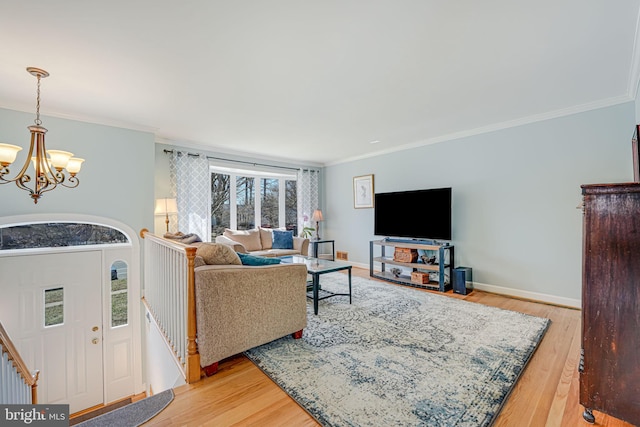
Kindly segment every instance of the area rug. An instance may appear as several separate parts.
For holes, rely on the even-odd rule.
[[[164,391],[96,417],[75,425],[78,427],[135,427],[143,424],[161,412],[174,399],[174,394],[172,388]]]
[[[335,297],[320,301],[318,315],[314,315],[311,300],[308,305],[308,325],[301,339],[283,338],[245,352],[251,360],[323,426],[471,426],[475,427],[491,425],[521,373],[547,330],[550,320],[460,300],[411,288],[353,277],[353,304],[349,304],[348,297]],[[321,287],[336,292],[344,292],[347,281],[346,274],[332,273],[321,276]]]

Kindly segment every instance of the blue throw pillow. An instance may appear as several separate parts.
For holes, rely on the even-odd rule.
[[[258,256],[242,253],[237,253],[243,265],[255,266],[259,266],[276,264],[280,264],[281,259],[275,258],[271,258]]]
[[[272,249],[293,249],[293,231],[273,230],[273,240]]]

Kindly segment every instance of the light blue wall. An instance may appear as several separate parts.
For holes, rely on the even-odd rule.
[[[328,167],[325,172],[326,197],[324,234],[336,240],[336,249],[349,251],[349,259],[357,263],[369,264],[368,242],[374,238],[373,229],[374,209],[353,209],[352,180],[355,175],[374,174],[375,192],[381,192],[442,187],[453,187],[453,243],[456,248],[456,264],[473,267],[473,281],[496,286],[578,300],[581,294],[581,250],[582,214],[576,207],[581,201],[580,184],[632,181],[631,136],[635,120],[635,104],[631,102],[611,107],[426,146]],[[429,221],[429,211],[438,207],[399,206],[407,221]]]
[[[27,191],[17,189],[14,183],[0,185],[0,216],[8,216],[39,213],[76,213],[111,218],[127,224],[135,231],[153,226],[154,156],[154,135],[149,133],[44,116],[43,125],[48,131],[45,138],[48,149],[62,149],[86,159],[79,176],[80,184],[76,189],[59,188],[43,194],[38,204],[34,204]],[[4,109],[0,109],[0,141],[24,147],[11,169],[10,177],[16,176],[27,155],[30,134],[27,127],[33,124],[34,114]]]

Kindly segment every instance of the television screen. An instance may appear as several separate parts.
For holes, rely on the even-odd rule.
[[[374,200],[374,234],[378,236],[416,238],[438,240],[451,240],[451,188],[434,189],[381,193],[376,193]]]

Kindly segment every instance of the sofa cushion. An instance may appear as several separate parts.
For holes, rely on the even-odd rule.
[[[240,253],[242,254],[238,254],[240,260],[243,265],[255,266],[259,266],[275,264],[280,264],[281,260],[277,258],[270,258]]]
[[[262,246],[261,250],[267,250],[272,248],[273,238],[273,234],[272,229],[265,228],[259,227],[260,233],[260,237]]]
[[[254,251],[262,249],[262,244],[260,238],[260,233],[258,229],[246,230],[237,230],[225,229],[223,235],[231,239],[240,243],[244,246],[247,251]]]
[[[273,240],[272,249],[293,249],[293,232],[291,231],[273,230]]]
[[[252,255],[266,257],[279,257],[291,255],[301,255],[300,251],[295,249],[275,249],[271,249],[262,251],[255,251],[250,254]]]
[[[197,247],[196,256],[202,257],[202,258],[207,265],[241,265],[242,263],[238,255],[230,246],[219,243],[196,243],[192,245]]]

